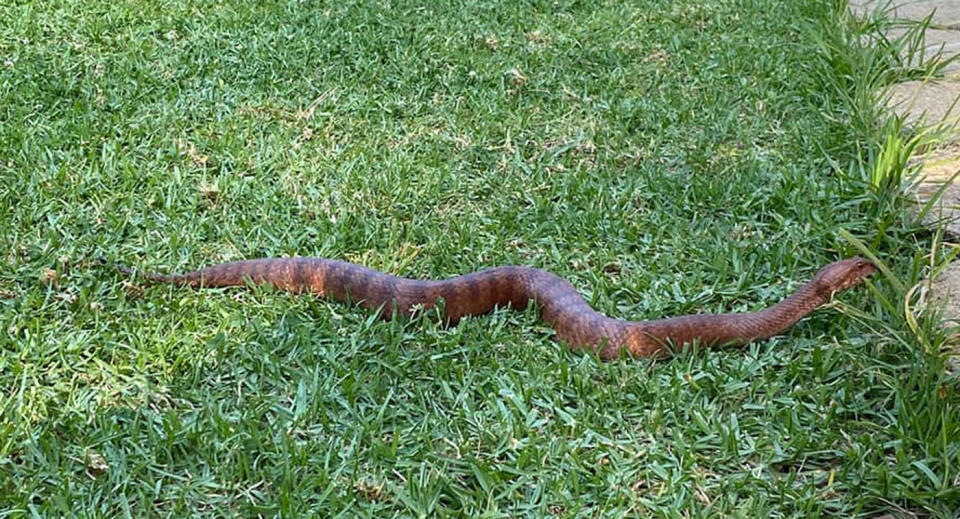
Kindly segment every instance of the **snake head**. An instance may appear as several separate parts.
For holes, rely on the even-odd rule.
[[[872,262],[860,257],[854,257],[833,263],[822,268],[814,278],[819,289],[828,294],[843,291],[858,284],[875,272],[877,268]]]

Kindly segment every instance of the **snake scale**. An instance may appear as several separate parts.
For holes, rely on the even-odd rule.
[[[443,318],[452,324],[464,316],[483,314],[506,305],[521,309],[534,300],[543,319],[554,329],[556,336],[571,348],[593,350],[605,361],[627,354],[636,357],[658,356],[669,352],[673,346],[696,343],[704,345],[740,345],[779,334],[829,300],[836,293],[857,285],[877,269],[872,263],[858,256],[824,266],[813,279],[779,303],[757,312],[689,315],[645,321],[627,321],[608,317],[593,310],[568,281],[545,270],[522,266],[499,266],[443,280],[417,280],[394,276],[352,263],[321,258],[296,257],[292,258],[270,258],[224,263],[183,274],[142,274],[149,281],[197,287],[222,287],[267,284],[295,293],[307,292],[344,302],[354,301],[388,319],[395,313],[408,317],[416,308],[433,309],[442,298]]]

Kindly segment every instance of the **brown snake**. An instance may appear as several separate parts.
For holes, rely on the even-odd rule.
[[[595,350],[603,360],[618,358],[623,352],[639,357],[660,355],[669,352],[672,345],[699,343],[703,345],[739,345],[779,334],[831,298],[833,294],[857,285],[877,269],[870,261],[857,257],[835,262],[821,269],[814,278],[784,300],[761,311],[736,314],[700,314],[636,322],[611,318],[594,311],[569,282],[544,270],[522,266],[499,266],[443,280],[416,280],[390,275],[352,263],[319,258],[298,257],[254,260],[225,263],[183,274],[143,274],[147,280],[197,287],[243,286],[248,283],[272,285],[286,291],[313,293],[340,301],[354,301],[388,319],[396,312],[408,317],[416,307],[432,308],[442,299],[445,320],[454,323],[464,316],[487,313],[498,306],[525,307],[530,300],[535,301],[543,319],[556,331],[556,336],[572,348]]]

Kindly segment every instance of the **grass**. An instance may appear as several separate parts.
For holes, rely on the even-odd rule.
[[[870,516],[891,511],[952,518],[960,509],[960,398],[955,378],[945,376],[935,313],[917,313],[907,289],[945,258],[945,249],[901,211],[903,198],[869,187],[886,128],[864,88],[915,73],[881,45],[857,46],[863,28],[840,16],[840,3],[705,0],[666,2],[281,2],[121,2],[54,0],[0,5],[0,251],[0,511],[0,516],[275,516],[717,516],[762,517]],[[333,257],[412,277],[442,277],[507,262],[543,267],[570,279],[599,311],[633,320],[693,312],[754,310],[783,298],[824,264],[862,250],[883,261],[890,274],[818,312],[781,337],[740,349],[683,352],[668,360],[603,363],[554,343],[531,309],[497,312],[444,329],[433,316],[381,323],[359,309],[264,289],[219,291],[136,286],[92,261],[101,256],[151,270],[182,270],[233,259],[294,254]]]

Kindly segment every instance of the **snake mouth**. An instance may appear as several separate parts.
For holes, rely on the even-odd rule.
[[[830,294],[846,290],[859,284],[879,269],[873,262],[861,257],[853,257],[828,265],[819,271],[815,279],[822,292]]]
[[[849,272],[846,280],[839,286],[837,291],[845,290],[861,283],[867,278],[878,271],[877,266],[872,262],[866,259],[859,257],[851,258],[853,265]]]
[[[857,266],[861,278],[866,278],[878,271],[878,267],[874,263],[866,259],[861,258],[857,258]]]

